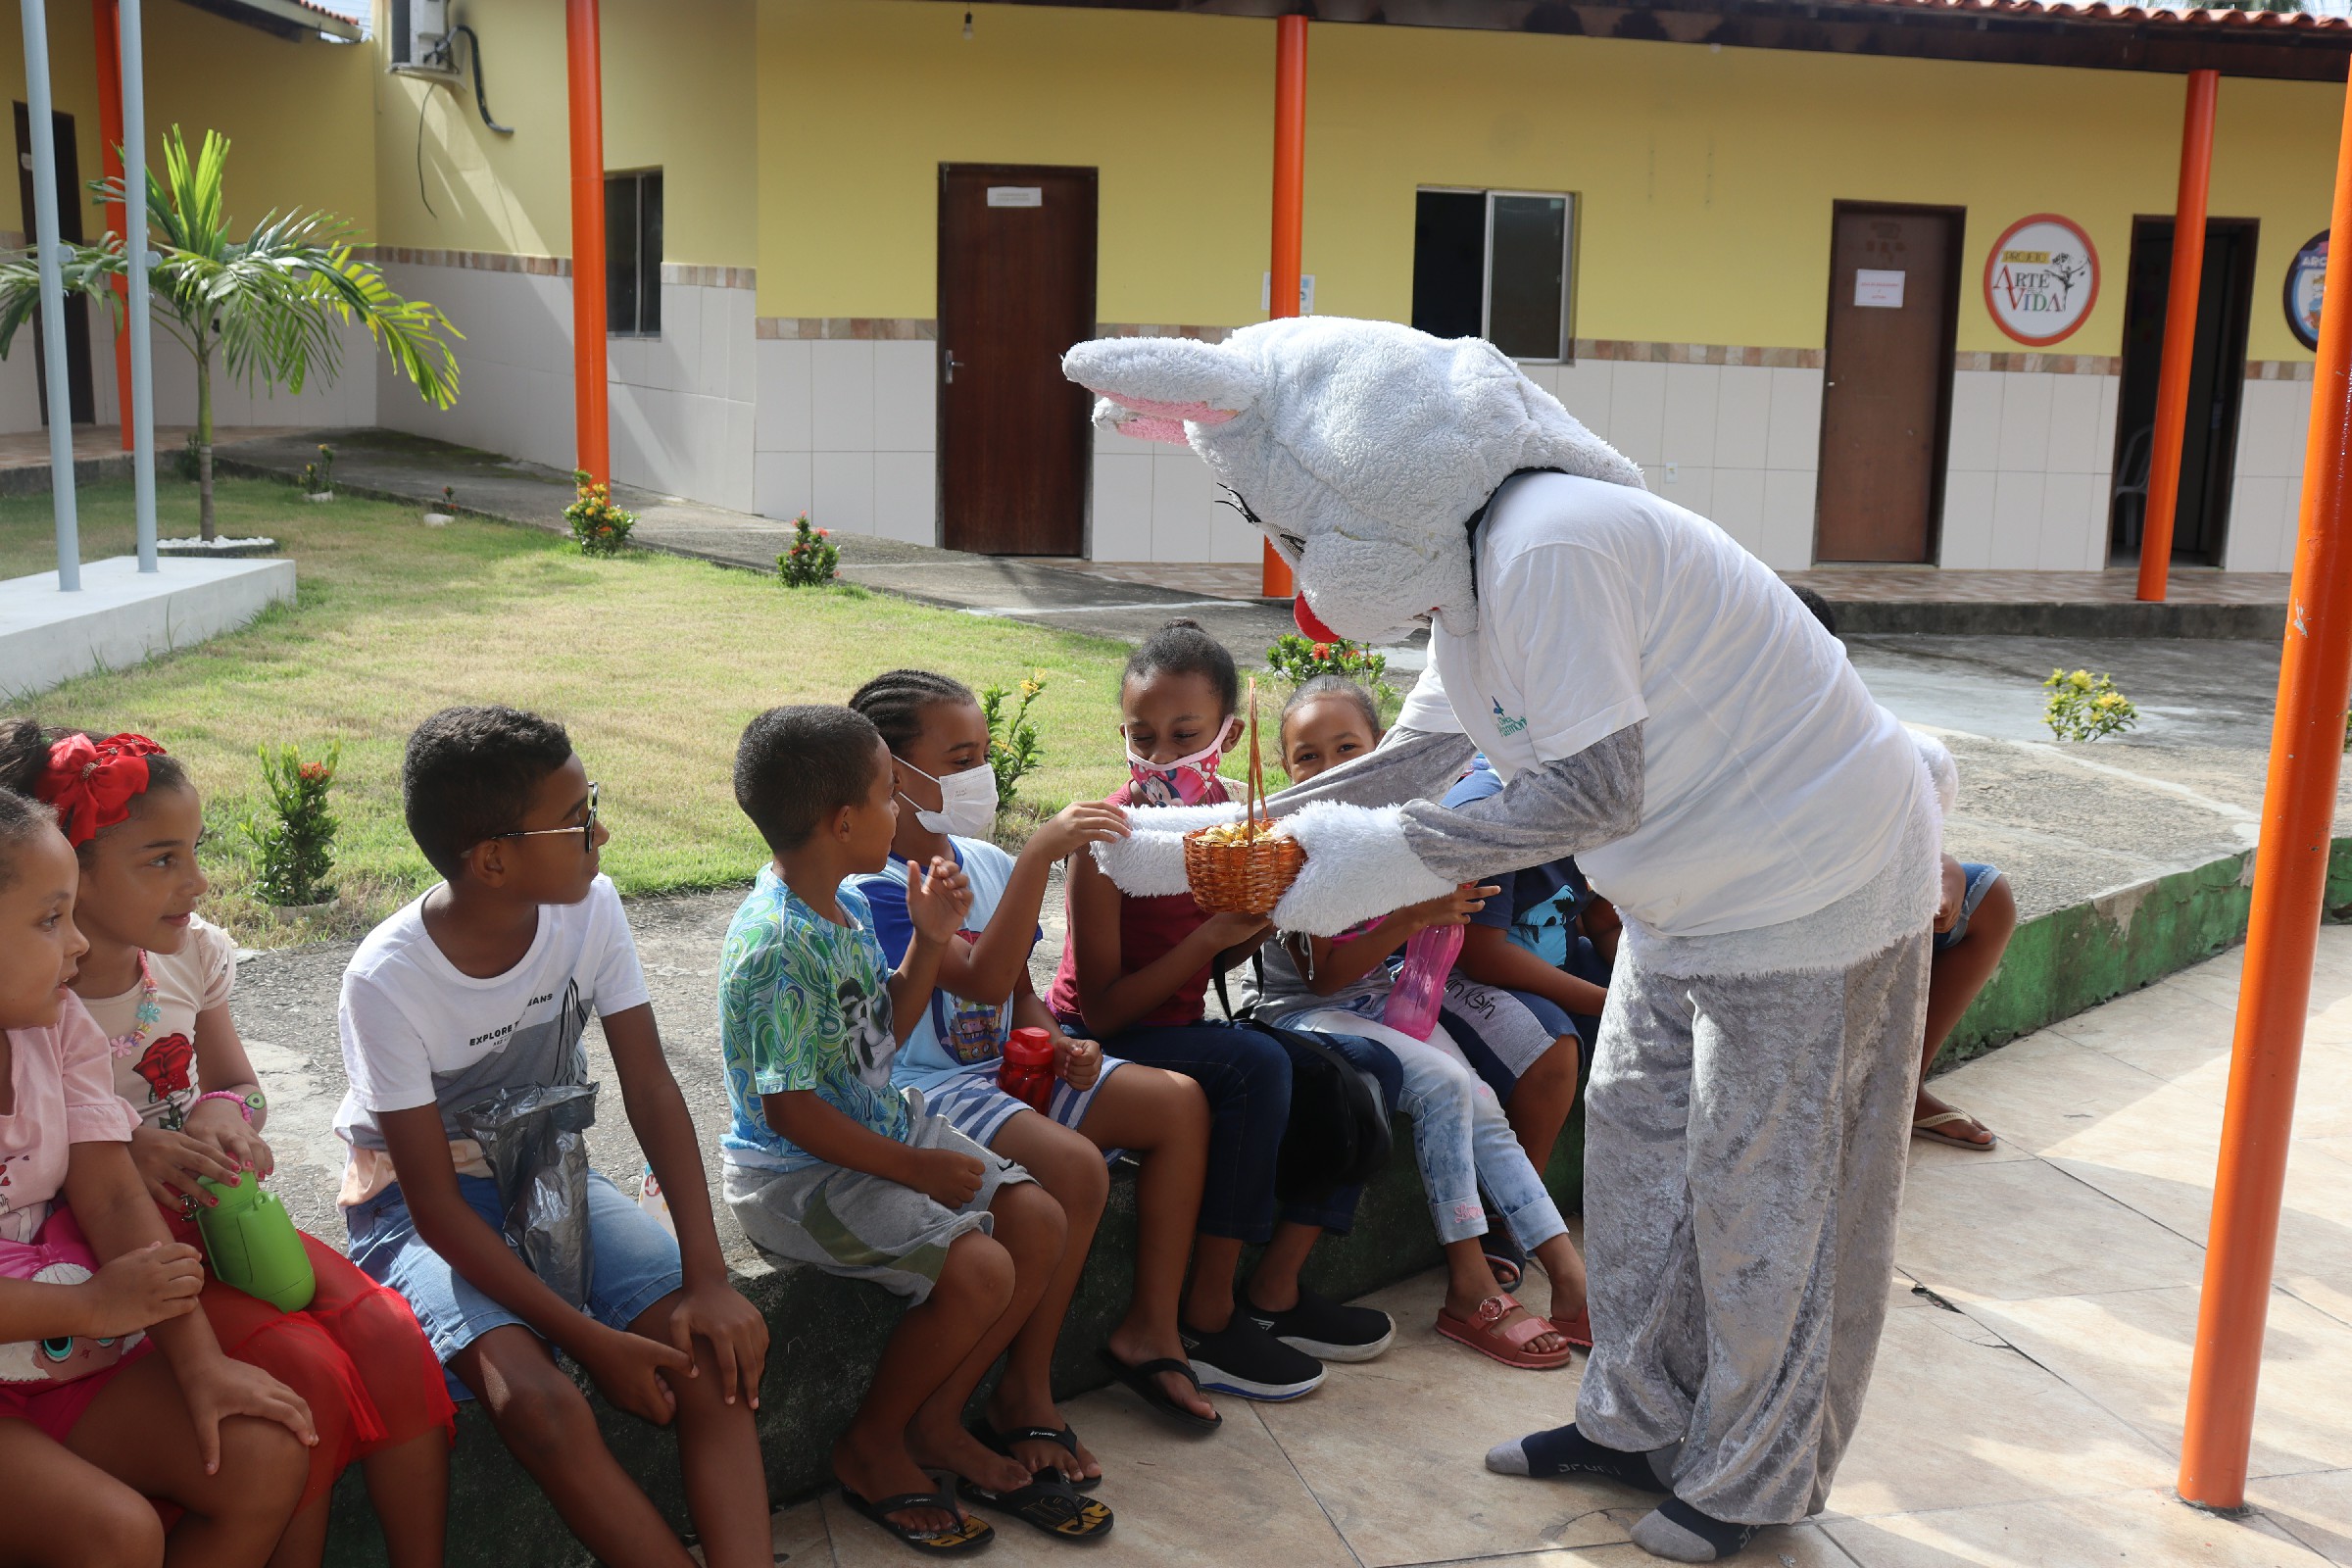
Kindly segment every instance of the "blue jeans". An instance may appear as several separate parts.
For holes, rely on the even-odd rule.
[[[1966,936],[1974,913],[1991,887],[2001,874],[1996,867],[1979,862],[1960,862],[1964,875],[1964,895],[1955,922],[1950,930],[1933,935],[1932,952],[1939,954],[1957,946]]]
[[[1529,1250],[1567,1231],[1563,1218],[1510,1127],[1494,1091],[1473,1071],[1460,1050],[1441,1027],[1425,1042],[1346,1009],[1324,1008],[1287,1017],[1287,1026],[1323,1032],[1355,1030],[1398,1063],[1403,1088],[1397,1105],[1411,1118],[1416,1155],[1437,1235],[1443,1246],[1486,1235],[1488,1227],[1480,1191],[1482,1184],[1516,1242]]]

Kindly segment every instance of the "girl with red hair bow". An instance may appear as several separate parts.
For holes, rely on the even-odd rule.
[[[196,1242],[195,1214],[212,1202],[197,1178],[231,1186],[270,1175],[274,1161],[263,1134],[269,1106],[227,1006],[236,967],[235,943],[194,911],[209,884],[197,863],[202,803],[183,765],[144,735],[46,734],[29,719],[0,726],[0,783],[50,806],[80,864],[75,919],[90,946],[71,985],[107,1038],[116,1090],[141,1120],[131,1136],[132,1160],[178,1241]],[[315,1415],[319,1437],[300,1504],[270,1561],[273,1568],[310,1568],[323,1557],[331,1483],[350,1461],[364,1464],[372,1495],[400,1503],[380,1513],[394,1568],[431,1568],[442,1560],[448,1446],[455,1419],[434,1355],[403,1298],[369,1280],[332,1247],[304,1236],[318,1289],[311,1306],[291,1315],[208,1277],[200,1303],[224,1350],[270,1373],[302,1396]]]

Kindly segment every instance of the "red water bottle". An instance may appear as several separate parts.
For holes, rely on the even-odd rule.
[[[998,1076],[999,1087],[1042,1113],[1048,1113],[1054,1084],[1054,1050],[1051,1035],[1043,1028],[1027,1027],[1012,1029],[1004,1050]]]
[[[1383,1022],[1417,1039],[1426,1040],[1438,1022],[1446,981],[1464,942],[1464,928],[1458,923],[1422,929],[1407,941],[1402,963],[1384,1006]]]

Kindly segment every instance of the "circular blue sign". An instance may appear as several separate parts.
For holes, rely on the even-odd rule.
[[[2289,328],[2305,348],[2317,350],[2324,283],[2329,246],[2329,232],[2322,231],[2301,248],[2290,263],[2285,275],[2283,305]]]

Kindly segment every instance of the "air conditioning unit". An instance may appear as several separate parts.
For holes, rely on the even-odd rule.
[[[451,47],[450,0],[390,0],[389,35],[390,69],[396,73],[444,76],[457,74]]]

